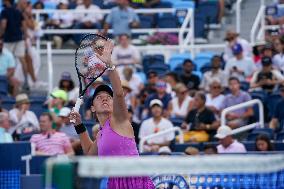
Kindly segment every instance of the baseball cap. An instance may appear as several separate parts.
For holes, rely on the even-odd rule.
[[[225,125],[220,127],[219,127],[217,131],[217,134],[215,136],[216,138],[221,139],[222,139],[228,136],[232,135],[232,129],[229,127]]]
[[[154,106],[155,105],[159,105],[157,106],[163,107],[163,105],[162,101],[158,99],[153,99],[155,100],[151,100],[150,103],[150,107]]]
[[[272,61],[270,57],[262,57],[261,62],[263,66],[268,66],[272,64]]]
[[[105,84],[102,84],[98,86],[98,88],[97,86],[93,95],[93,99],[97,96],[99,92],[104,91],[108,93],[112,98],[113,96],[113,92],[111,88],[111,87]]]
[[[65,101],[66,103],[67,99],[68,99],[67,94],[64,90],[58,89],[60,90],[56,90],[50,94],[53,98],[59,98]]]
[[[234,44],[232,47],[232,51],[234,55],[240,54],[243,50],[242,46],[238,43]]]
[[[61,75],[61,80],[65,80],[70,81],[72,80],[71,75],[69,72],[63,72]]]
[[[67,107],[64,107],[60,110],[59,115],[59,116],[64,117],[68,117],[71,111],[71,109]]]

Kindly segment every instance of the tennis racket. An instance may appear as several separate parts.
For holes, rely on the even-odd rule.
[[[76,49],[75,54],[75,66],[78,77],[79,83],[79,97],[77,98],[75,106],[73,110],[78,113],[83,102],[83,97],[87,90],[92,84],[96,79],[103,75],[107,68],[106,64],[101,61],[97,55],[102,55],[104,49],[104,45],[105,43],[108,39],[98,34],[87,34],[87,35],[83,37],[78,48]],[[75,120],[70,120],[71,123],[75,123]],[[85,88],[83,90],[83,81],[84,83]]]

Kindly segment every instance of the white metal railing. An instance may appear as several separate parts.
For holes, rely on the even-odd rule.
[[[48,91],[50,95],[53,89],[53,70],[52,55],[52,49],[51,42],[48,42],[47,45],[47,58],[48,74]]]
[[[182,24],[181,28],[162,28],[136,29],[132,29],[131,32],[134,33],[148,33],[150,34],[156,32],[167,32],[178,33],[179,35],[179,43],[182,44],[187,45],[190,40],[193,41],[194,39],[193,34],[192,36],[194,29],[194,24],[191,24],[189,28],[189,23],[191,22],[193,23],[194,18],[193,15],[193,8],[188,8],[187,11],[185,18]],[[91,33],[95,33],[99,31],[98,29],[45,29],[41,29],[41,33],[42,35],[47,34],[72,34]],[[94,13],[93,11],[89,10],[78,10],[75,9],[71,10],[33,10],[33,14],[35,14],[36,21],[39,22],[40,20],[40,14],[66,13],[78,14],[83,13]],[[158,13],[158,14],[165,13],[173,13],[178,10],[177,9],[171,8],[164,8],[160,9],[139,9],[135,10],[136,13],[141,14],[149,14]],[[40,36],[37,40],[36,45],[38,50],[40,50]],[[111,13],[110,12],[110,10],[102,10],[98,13],[105,14]],[[113,32],[111,29],[107,32],[111,33]]]
[[[164,135],[172,132],[176,132],[176,130],[179,134],[179,143],[182,144],[184,143],[183,132],[181,128],[179,127],[174,127],[172,128],[158,132],[159,133],[152,134],[142,138],[139,143],[139,149],[140,153],[143,153],[144,151],[143,147],[146,141],[150,139],[157,138]]]
[[[255,128],[256,126],[260,126],[262,129],[264,126],[264,112],[263,105],[261,101],[257,99],[253,99],[255,100],[250,100],[250,101],[235,105],[227,108],[222,111],[221,116],[221,125],[226,125],[226,115],[230,112],[247,107],[251,107],[253,105],[257,104],[259,109],[259,122],[253,123],[249,125],[239,127],[239,128],[233,130],[233,134],[241,133],[241,132]]]
[[[258,36],[260,35],[256,32],[259,32],[261,27],[262,22],[262,18],[264,15],[263,16],[265,9],[265,5],[261,5],[254,22],[250,33],[250,40],[252,45],[255,45],[257,40],[260,38],[254,36]]]
[[[236,3],[236,29],[237,33],[240,33],[241,29],[241,4],[243,0],[238,0]]]

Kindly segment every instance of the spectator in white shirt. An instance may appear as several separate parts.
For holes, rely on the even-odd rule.
[[[16,101],[15,108],[9,111],[9,116],[12,123],[12,125],[9,131],[12,135],[15,131],[15,134],[29,133],[35,131],[39,131],[39,123],[35,113],[29,110],[30,106],[30,102],[28,97],[27,95],[23,93],[16,96]]]
[[[112,59],[114,63],[114,64],[119,65],[121,66],[118,68],[120,75],[122,75],[122,71],[124,68],[129,66],[130,67],[135,68],[135,64],[140,64],[141,60],[141,56],[139,51],[138,50],[135,46],[131,45],[131,41],[128,35],[126,34],[120,34],[118,38],[118,45],[114,47],[112,55]]]
[[[123,76],[122,78],[127,81],[129,85],[132,90],[133,95],[138,95],[143,88],[144,88],[144,84],[142,80],[137,74],[132,71],[134,70],[128,67],[127,67],[125,68],[124,68],[123,72]]]
[[[233,53],[235,57],[227,61],[225,68],[225,72],[226,74],[231,76],[232,77],[236,77],[241,81],[245,81],[248,77],[252,76],[253,73],[256,69],[256,67],[252,59],[252,58],[245,57],[243,54],[243,49],[241,45],[239,44],[235,44],[232,48]]]
[[[236,44],[240,44],[242,47],[243,51],[243,55],[246,57],[252,57],[252,48],[248,41],[240,37],[239,38],[239,34],[233,30],[228,30],[226,34],[225,40],[227,41],[226,44],[224,53],[223,57],[225,61],[227,61],[232,58],[233,58],[234,54],[233,55],[232,47]]]
[[[275,54],[272,60],[273,64],[273,66],[281,71],[284,71],[284,39],[280,39],[279,50],[280,50],[278,54],[277,52],[276,56]]]
[[[184,119],[192,106],[192,97],[189,96],[187,87],[182,83],[178,83],[175,88],[176,95],[169,103],[168,110],[170,117],[175,118],[179,118]]]
[[[206,106],[215,113],[215,118],[219,114],[225,97],[222,93],[222,88],[221,83],[217,80],[213,80],[210,85],[210,89],[208,94],[206,94]]]
[[[222,87],[227,87],[228,85],[228,81],[226,73],[221,69],[221,61],[222,61],[220,56],[214,56],[211,60],[211,70],[204,73],[203,78],[200,85],[200,89],[204,89],[205,91],[209,91],[211,82],[218,80],[222,85]]]
[[[172,128],[173,128],[173,124],[167,119],[162,117],[162,110],[163,104],[159,99],[155,99],[150,102],[151,112],[153,117],[149,118],[142,122],[139,132],[139,138],[142,139],[142,138],[159,132],[165,130]],[[170,132],[170,133],[162,135],[162,136],[147,140],[145,146],[144,145],[144,150],[150,152],[158,152],[159,148],[163,146],[169,146],[171,141],[172,140],[173,140],[175,136],[174,132]]]
[[[84,10],[88,11],[92,11],[92,13],[78,13],[76,16],[76,24],[75,29],[100,29],[101,27],[101,22],[103,18],[103,16],[101,13],[101,9],[97,6],[93,4],[92,5],[92,0],[83,0],[83,4],[77,6],[76,9],[81,11]],[[81,35],[77,35],[74,35],[74,40],[76,44],[79,44],[81,37]]]
[[[230,127],[226,126],[222,126],[218,128],[217,132],[218,133],[214,136],[219,139],[220,144],[217,147],[218,154],[219,153],[245,153],[247,152],[245,146],[241,143],[234,139],[233,140],[232,134],[232,130]]]

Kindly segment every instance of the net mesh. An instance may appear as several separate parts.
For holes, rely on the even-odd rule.
[[[0,173],[0,189],[20,189],[20,170],[1,170]]]
[[[279,189],[284,188],[284,155],[280,154],[262,155],[232,155],[194,156],[170,157],[153,156],[136,158],[117,157],[99,158],[83,157],[71,160],[58,162],[56,159],[49,160],[48,167],[51,168],[59,163],[72,164],[74,169],[77,174],[76,179],[70,177],[70,182],[77,180],[74,184],[74,188],[96,188],[107,188],[108,178],[118,177],[149,176],[152,180],[156,188],[173,189],[191,189],[195,188],[202,189],[211,189],[220,188],[237,189],[241,188],[246,189]],[[46,179],[46,186],[57,184],[50,180]],[[53,175],[52,169],[48,170],[47,175]]]

